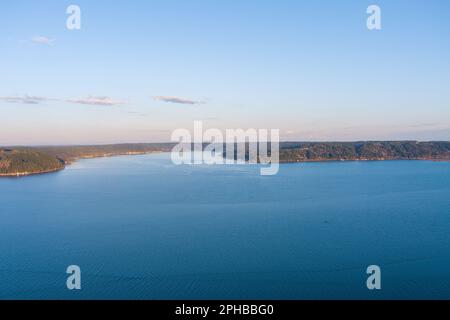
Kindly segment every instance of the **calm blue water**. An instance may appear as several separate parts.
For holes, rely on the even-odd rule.
[[[58,173],[15,179],[0,179],[0,299],[58,298],[131,299],[266,299],[443,298],[450,299],[450,163],[411,161],[312,163],[282,165],[277,176],[261,177],[258,166],[173,166],[166,154],[83,160]],[[382,267],[382,290],[375,292],[366,289],[366,268],[374,263]],[[66,290],[66,267],[74,263],[82,268],[82,291]]]

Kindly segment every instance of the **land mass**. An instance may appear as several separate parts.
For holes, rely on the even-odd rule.
[[[130,155],[143,154],[155,152],[166,152],[171,150],[173,144],[147,144],[141,143],[139,144],[122,144],[108,145],[86,146],[55,146],[33,147],[16,147],[0,148],[0,177],[11,176],[21,176],[46,173],[62,170],[67,165],[79,159],[125,155]]]
[[[46,173],[64,169],[64,162],[50,155],[31,149],[12,149],[6,148],[4,149],[0,149],[0,176],[21,176],[39,173]]]
[[[286,142],[280,143],[280,162],[284,163],[295,162],[334,161],[394,160],[425,160],[450,161],[450,141],[434,142],[400,141],[371,141],[369,142]],[[141,143],[139,144],[123,144],[88,146],[56,146],[34,147],[0,147],[0,176],[20,176],[58,171],[63,169],[69,164],[78,159],[121,155],[142,154],[157,152],[169,152],[175,144],[171,143],[159,143],[147,144]]]
[[[282,143],[280,147],[280,162],[295,162],[318,161],[353,161],[376,160],[441,160],[446,161],[450,160],[450,141],[442,142],[393,141],[374,141],[372,142],[336,142],[306,143],[290,142]]]

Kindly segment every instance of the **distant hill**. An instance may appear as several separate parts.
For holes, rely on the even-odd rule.
[[[119,155],[142,154],[154,152],[167,152],[172,149],[173,144],[160,143],[148,144],[140,143],[142,144],[122,144],[108,145],[86,146],[57,146],[35,147],[16,147],[0,148],[0,176],[19,176],[50,172],[64,169],[65,165],[82,158],[88,158],[103,157]]]
[[[365,160],[439,160],[450,161],[450,142],[382,141],[375,141],[371,142],[286,142],[280,143],[280,162],[342,161]],[[68,164],[81,158],[89,158],[119,155],[140,154],[155,152],[169,152],[175,144],[171,143],[160,143],[142,144],[125,144],[90,146],[67,146],[33,147],[26,148],[20,147],[0,148],[0,176],[14,176],[50,172],[62,169]]]
[[[37,151],[29,149],[0,149],[0,176],[9,176],[26,175],[56,171],[64,168],[64,163],[56,158],[50,155]]]
[[[280,149],[280,162],[287,162],[323,161],[342,160],[450,160],[450,142],[427,142],[405,141],[375,141],[373,142],[322,142],[312,143],[306,142],[302,143],[296,142],[286,142],[281,144]]]

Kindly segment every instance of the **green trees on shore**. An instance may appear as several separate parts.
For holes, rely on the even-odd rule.
[[[55,171],[64,168],[63,162],[52,156],[38,151],[26,149],[0,149],[0,175],[6,175],[29,174],[44,172]]]
[[[426,160],[450,160],[450,142],[383,141],[375,141],[371,142],[284,142],[280,144],[280,162],[296,162],[342,160]],[[0,176],[6,176],[23,175],[47,172],[63,169],[66,164],[81,158],[85,158],[155,152],[169,152],[175,144],[165,143],[159,144],[126,144],[91,146],[25,147],[0,148]]]

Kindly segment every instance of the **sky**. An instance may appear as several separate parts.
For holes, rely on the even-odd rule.
[[[206,128],[230,129],[237,128],[279,129],[283,141],[450,140],[450,2],[446,0],[373,0],[311,1],[289,0],[114,0],[51,0],[31,1],[15,0],[2,2],[0,13],[0,145],[38,145],[95,144],[133,142],[168,142],[173,130],[180,128],[192,129],[194,121],[201,120]],[[70,30],[66,28],[67,7],[73,4],[81,8],[81,30]],[[381,8],[381,30],[368,30],[366,8],[373,3]]]

